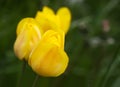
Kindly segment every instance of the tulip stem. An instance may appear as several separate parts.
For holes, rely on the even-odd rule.
[[[34,82],[33,81],[32,87],[35,87],[39,78],[39,75],[36,75]]]
[[[17,83],[17,87],[22,87],[20,86],[22,81],[24,72],[25,72],[26,66],[26,62],[27,61],[23,60],[22,68],[21,71],[20,76]]]

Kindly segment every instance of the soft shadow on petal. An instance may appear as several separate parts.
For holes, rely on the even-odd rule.
[[[17,38],[14,45],[14,51],[16,56],[21,60],[23,60],[27,55],[28,57],[28,52],[30,48],[29,49],[28,43],[29,45],[29,35],[28,33],[26,37],[26,33],[28,32],[25,31],[23,32],[21,32],[21,33]]]

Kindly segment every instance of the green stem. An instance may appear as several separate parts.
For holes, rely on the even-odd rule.
[[[35,87],[39,78],[39,75],[36,75],[34,82],[33,81],[32,87]]]
[[[110,70],[111,70],[112,66],[116,60],[116,58],[119,52],[120,48],[120,44],[119,44],[113,56],[113,58],[108,66],[108,67],[100,83],[99,87],[105,87],[106,83],[108,79]]]
[[[25,72],[26,66],[26,61],[24,60],[23,62],[21,71],[20,76],[18,80],[17,85],[16,87],[22,87],[20,86],[22,81],[24,72]]]

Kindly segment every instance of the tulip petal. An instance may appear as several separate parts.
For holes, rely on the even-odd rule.
[[[45,13],[46,10],[43,11],[45,12],[38,11],[35,17],[35,20],[38,21],[39,24],[42,30],[45,32],[48,30],[57,30],[58,28],[58,22],[57,24],[58,20],[58,19],[54,14],[50,13],[50,14],[46,12]]]
[[[61,49],[56,46],[57,45],[47,43],[43,44],[45,43],[39,43],[39,45],[34,50],[31,54],[28,63],[29,61],[29,64],[36,73],[43,76],[54,77],[58,76],[64,72],[68,64],[68,57],[66,53]]]
[[[64,41],[65,35],[63,31],[56,32],[52,30],[47,30],[49,31],[45,32],[41,40],[43,41],[41,42],[55,44],[56,45],[60,48],[64,50]]]
[[[68,8],[64,7],[60,8],[57,12],[57,16],[59,17],[60,23],[59,25],[61,26],[60,29],[62,29],[66,34],[68,30],[70,25],[71,19],[71,14]]]
[[[46,14],[51,15],[55,15],[53,10],[50,8],[46,6],[44,6],[43,9],[43,13]]]

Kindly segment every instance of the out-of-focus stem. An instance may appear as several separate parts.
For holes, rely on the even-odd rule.
[[[25,72],[26,66],[26,62],[27,61],[23,60],[22,68],[21,71],[20,76],[18,80],[17,85],[16,87],[22,87],[20,86],[22,81],[24,72]]]
[[[33,81],[32,87],[35,87],[39,78],[39,75],[36,75],[34,82]]]

